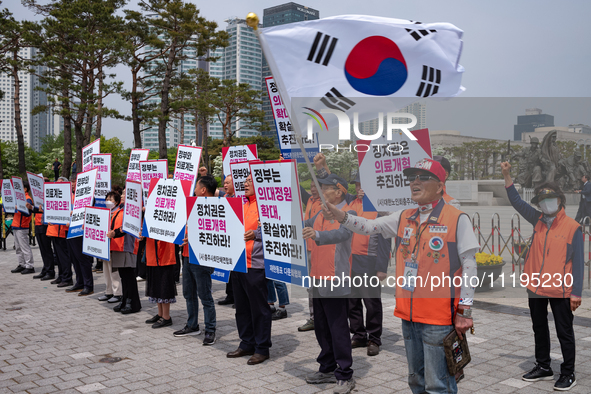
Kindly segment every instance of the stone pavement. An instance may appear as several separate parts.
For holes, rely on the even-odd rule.
[[[273,322],[271,359],[257,366],[248,366],[245,359],[226,359],[225,354],[238,346],[233,308],[217,306],[218,337],[215,346],[205,347],[201,344],[203,337],[174,338],[172,332],[183,327],[186,320],[185,302],[181,294],[171,309],[174,326],[155,330],[143,322],[154,315],[157,308],[142,297],[142,312],[125,316],[112,311],[113,304],[99,303],[97,299],[105,288],[103,274],[95,274],[95,295],[85,297],[69,294],[49,283],[31,279],[32,275],[11,274],[10,270],[17,265],[10,237],[7,251],[0,251],[0,298],[3,308],[0,319],[0,393],[183,393],[299,393],[332,392],[332,385],[307,385],[303,376],[317,370],[316,358],[319,349],[313,332],[298,332],[297,327],[307,319],[307,300],[303,298],[292,299],[288,307],[289,318]],[[470,336],[472,362],[466,370],[466,378],[459,386],[459,393],[543,393],[552,391],[553,382],[526,383],[519,377],[533,366],[533,335],[527,310],[515,307],[506,313],[492,312],[490,306],[475,311],[476,336]],[[354,375],[357,381],[356,393],[408,393],[406,360],[399,319],[393,317],[394,299],[386,296],[382,352],[377,357],[367,357],[364,349],[354,349]],[[591,328],[587,325],[576,325],[578,386],[571,391],[578,393],[591,393]],[[554,329],[551,325],[553,369],[558,373],[561,354]],[[223,298],[224,285],[214,282],[215,300]],[[106,357],[120,357],[122,361],[112,364],[99,362]],[[41,261],[38,248],[33,247],[37,268]],[[140,293],[144,290],[145,282],[140,282]],[[586,299],[582,303],[588,307],[591,300]],[[514,304],[523,303],[523,299],[517,299]]]

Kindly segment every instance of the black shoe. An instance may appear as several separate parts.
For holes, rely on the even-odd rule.
[[[206,346],[214,345],[216,338],[215,332],[211,331],[206,331],[204,336],[203,345]]]
[[[42,272],[38,274],[33,276],[33,279],[42,279],[44,276],[45,278],[45,274]]]
[[[182,329],[174,332],[173,334],[175,337],[179,337],[196,335],[200,335],[202,333],[201,332],[198,325],[196,329],[190,328],[188,325],[184,325],[186,326]]]
[[[50,284],[59,284],[57,285],[61,284],[61,279],[59,278],[56,279],[50,282]]]
[[[152,328],[155,329],[164,327],[168,326],[172,326],[172,318],[169,318],[168,320],[161,318],[157,322],[152,325]]]
[[[79,287],[73,286],[65,290],[69,293],[74,292],[80,292],[85,288],[83,287]]]
[[[42,278],[39,280],[43,281],[52,280],[56,277],[48,274],[46,275]]]
[[[224,300],[218,301],[218,305],[227,305],[234,304],[234,300],[226,297]]]
[[[94,293],[93,289],[87,288],[86,287],[77,295],[80,296],[85,296],[94,294]]]
[[[35,269],[33,268],[27,268],[29,269],[25,269],[21,271],[21,274],[30,274],[35,273]]]
[[[283,319],[288,317],[287,312],[285,309],[277,309],[272,315],[272,320],[278,320]]]
[[[73,281],[69,281],[65,282],[61,282],[56,286],[59,288],[67,287],[69,286],[73,286]]]
[[[522,380],[530,382],[534,382],[544,380],[553,380],[553,371],[550,369],[544,369],[537,364],[536,364],[534,368],[529,372],[522,376]]]
[[[99,301],[106,301],[113,297],[113,295],[111,294],[106,294],[104,295],[99,297],[98,300]]]
[[[554,390],[559,391],[567,391],[574,387],[577,384],[575,374],[573,373],[574,374],[567,375],[561,374],[558,380],[555,384],[554,386]]]
[[[125,314],[123,315],[129,314],[136,313],[140,311],[141,310],[141,306],[136,310],[134,310],[131,306],[131,301],[129,298],[127,301],[127,305],[122,309],[121,310],[121,314]]]
[[[355,349],[353,348],[367,347],[367,341],[357,340],[359,339],[353,339],[351,342],[352,348]]]
[[[372,341],[368,341],[367,350],[367,355],[370,356],[375,356],[379,354],[380,350],[380,349],[379,345]]]
[[[114,307],[113,311],[117,312],[121,312],[122,310],[126,308],[127,305],[126,304],[125,300],[122,299],[119,304],[118,304]],[[128,302],[130,302],[129,299]]]
[[[11,273],[17,273],[21,272],[25,270],[25,267],[18,265],[15,269],[11,270]]]
[[[148,324],[153,324],[159,321],[161,318],[162,317],[157,314],[155,316],[150,319],[146,320],[145,323]]]

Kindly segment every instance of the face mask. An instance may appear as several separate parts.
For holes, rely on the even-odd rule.
[[[559,208],[558,199],[559,198],[548,198],[550,199],[545,199],[539,202],[540,209],[541,209],[544,214],[548,215],[552,215],[557,212]]]
[[[111,201],[106,201],[106,207],[111,210],[115,207],[115,203]]]

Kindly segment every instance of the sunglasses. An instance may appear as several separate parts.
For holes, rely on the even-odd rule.
[[[432,176],[428,175],[411,175],[407,177],[408,181],[411,182],[418,180],[421,182],[426,182],[430,180],[440,181],[438,179]]]

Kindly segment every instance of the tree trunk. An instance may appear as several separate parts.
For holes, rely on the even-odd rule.
[[[184,117],[184,111],[180,113],[180,144],[178,145],[183,145],[184,143],[184,135],[185,134],[184,127],[184,122],[185,124]]]
[[[141,138],[141,120],[138,113],[139,104],[139,100],[137,94],[137,86],[138,84],[137,75],[139,71],[139,68],[135,69],[135,67],[132,71],[132,80],[133,78],[132,87],[131,101],[132,105],[132,117],[134,140],[134,147],[138,149],[142,147]]]
[[[201,143],[202,149],[202,161],[205,161],[208,172],[212,173],[213,171],[209,164],[208,145],[207,124],[207,120],[204,118],[202,121]]]
[[[169,52],[167,61],[166,70],[163,80],[161,94],[161,112],[159,120],[158,134],[159,144],[159,159],[167,159],[167,149],[166,132],[168,120],[168,115],[170,110],[169,105],[169,98],[170,82],[172,75],[174,62],[176,54],[176,47],[177,39],[173,38]]]
[[[3,173],[2,156],[2,144],[0,140],[0,179],[4,179]]]
[[[83,126],[88,110],[82,107],[82,101],[79,105],[76,118],[74,121],[74,132],[76,140],[76,160],[78,173],[83,171],[83,160],[82,153],[83,147],[89,143],[90,137],[90,133],[87,127],[88,137],[83,132]],[[82,80],[82,93],[87,91],[88,84],[87,75]]]
[[[20,80],[18,74],[18,67],[17,63],[18,59],[18,53],[15,49],[13,53],[13,59],[14,63],[12,67],[12,71],[14,82],[14,105],[15,111],[14,115],[15,123],[15,128],[17,136],[18,152],[18,172],[23,179],[27,179],[26,176],[25,149],[24,137],[22,128],[20,102]]]
[[[99,69],[99,78],[98,91],[97,108],[97,112],[96,117],[97,115],[95,134],[96,138],[100,140],[102,125],[102,113],[103,99],[102,95],[103,95],[104,78],[102,70],[102,65]]]

